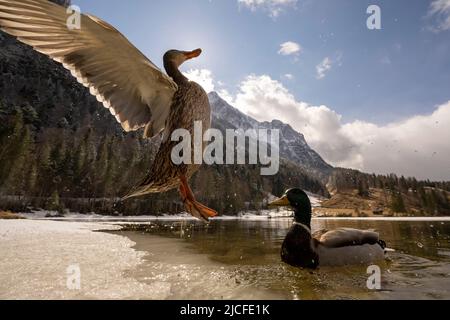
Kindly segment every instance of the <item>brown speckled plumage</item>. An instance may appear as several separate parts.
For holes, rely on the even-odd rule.
[[[146,178],[125,198],[140,196],[151,193],[166,192],[178,186],[181,198],[184,203],[186,211],[195,217],[205,221],[217,215],[217,211],[211,209],[196,201],[195,196],[189,185],[188,181],[199,168],[201,164],[194,164],[195,160],[196,144],[197,139],[201,139],[202,143],[201,149],[201,156],[206,145],[202,137],[195,137],[196,122],[202,122],[202,133],[211,127],[211,111],[207,95],[201,86],[194,82],[189,81],[179,70],[179,66],[184,62],[201,54],[201,48],[190,52],[184,52],[176,50],[170,50],[164,56],[164,66],[168,74],[177,85],[177,90],[174,94],[165,126],[163,139],[158,153]],[[182,141],[172,141],[172,134],[179,129],[183,129],[189,132],[191,140],[191,151],[189,163],[176,164],[172,158],[173,149]],[[149,125],[143,135],[154,130]]]
[[[176,165],[172,162],[171,155],[173,149],[180,141],[171,141],[172,132],[181,128],[186,129],[190,132],[192,139],[192,161],[194,149],[193,143],[194,131],[194,121],[201,121],[203,126],[204,131],[210,128],[211,122],[211,114],[210,107],[207,95],[201,86],[194,82],[187,81],[179,85],[178,90],[174,96],[166,129],[164,133],[164,139],[150,170],[148,175],[143,181],[132,193],[135,196],[151,193],[165,192],[178,187],[180,183],[179,178],[182,174],[188,179],[199,169],[199,165],[184,165],[186,164]]]
[[[65,8],[45,0],[0,0],[0,29],[16,37],[22,42],[31,46],[37,51],[50,57],[68,69],[76,79],[90,90],[91,94],[109,110],[126,132],[138,130],[145,127],[144,137],[152,137],[164,130],[165,137],[155,160],[146,178],[124,199],[144,195],[148,193],[164,192],[179,186],[180,195],[187,211],[194,216],[204,220],[217,215],[216,211],[207,207],[196,201],[193,193],[187,181],[199,167],[195,165],[174,165],[170,156],[177,143],[171,141],[170,136],[175,129],[187,129],[192,135],[195,121],[202,121],[204,130],[210,128],[210,108],[206,92],[197,84],[189,81],[179,70],[179,66],[186,61],[198,57],[202,52],[201,48],[191,51],[169,50],[164,56],[164,65],[167,75],[163,72],[137,49],[116,28],[97,17],[86,14],[80,14],[82,28],[72,30],[67,27],[67,13]]]

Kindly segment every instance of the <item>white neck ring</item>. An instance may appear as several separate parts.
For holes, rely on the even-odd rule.
[[[311,229],[307,226],[304,224],[297,222],[292,223],[295,225],[297,225],[302,227],[311,234]]]

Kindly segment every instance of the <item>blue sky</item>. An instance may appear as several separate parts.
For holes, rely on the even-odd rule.
[[[266,74],[283,82],[292,93],[304,101],[317,105],[323,104],[328,105],[344,116],[344,120],[364,119],[381,124],[400,119],[418,113],[428,113],[438,104],[449,98],[450,76],[450,32],[429,32],[428,27],[433,25],[435,19],[426,19],[430,1],[416,0],[375,1],[353,0],[332,1],[328,0],[300,1],[294,6],[288,6],[274,20],[265,9],[253,11],[234,0],[167,0],[161,1],[131,0],[126,2],[115,0],[75,0],[83,11],[93,13],[113,24],[153,61],[160,66],[163,53],[170,48],[182,48],[187,49],[201,47],[205,50],[202,58],[189,64],[191,68],[205,68],[212,71],[215,78],[226,84],[231,93],[235,91],[238,84],[247,74]],[[378,4],[382,10],[382,30],[372,31],[366,28],[366,9],[371,4]],[[280,44],[290,40],[300,44],[303,50],[297,58],[279,55]],[[327,57],[336,59],[340,56],[341,67],[336,62],[323,80],[316,77],[316,66]],[[281,76],[291,74],[296,78],[290,81]]]
[[[436,178],[450,178],[450,170],[440,167],[429,173],[422,166],[428,166],[428,157],[419,163],[407,158],[394,159],[385,166],[377,166],[375,160],[367,158],[383,151],[380,146],[388,143],[373,131],[394,127],[398,128],[406,122],[414,120],[420,115],[429,117],[450,100],[450,0],[370,0],[163,0],[129,0],[72,0],[73,4],[79,5],[82,11],[94,14],[114,25],[156,64],[162,66],[162,54],[170,48],[187,49],[202,48],[205,54],[183,67],[186,72],[191,69],[208,71],[207,80],[239,108],[260,120],[270,117],[287,121],[300,131],[306,131],[306,138],[330,163],[383,173],[394,172]],[[265,83],[274,96],[263,96],[269,101],[276,100],[282,110],[292,107],[298,112],[304,111],[313,114],[308,119],[286,112],[278,114],[271,104],[271,112],[265,112],[261,97],[255,105],[255,85],[263,95],[266,88],[260,83]],[[366,25],[368,5],[377,4],[381,9],[382,30],[369,30]],[[447,146],[433,145],[433,150],[425,140],[422,145],[414,146],[412,153],[443,154],[442,163],[450,157]],[[287,42],[298,44],[302,50],[285,55],[280,53],[280,45]],[[315,130],[302,129],[314,125],[313,117],[320,111],[331,119],[318,121]],[[317,68],[321,63],[328,66],[322,76],[318,76]],[[366,135],[359,141],[351,137],[355,132],[359,128],[359,134]],[[379,144],[379,149],[368,152],[365,143],[369,145]],[[404,169],[403,161],[412,161],[411,169]],[[350,157],[348,148],[359,151]],[[333,140],[333,145],[328,144],[324,139]],[[399,149],[399,154],[410,154]],[[326,105],[327,112],[319,108]],[[357,126],[362,122],[365,130]]]

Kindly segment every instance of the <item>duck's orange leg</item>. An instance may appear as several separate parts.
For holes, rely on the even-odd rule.
[[[195,197],[188,183],[187,179],[184,175],[180,177],[180,194],[183,201],[186,209],[191,215],[204,221],[208,222],[211,217],[217,216],[217,211],[209,208],[196,201]]]

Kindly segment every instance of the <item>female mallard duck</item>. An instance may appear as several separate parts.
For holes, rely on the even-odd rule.
[[[198,165],[175,165],[171,160],[171,152],[176,143],[169,138],[175,129],[185,129],[193,134],[195,121],[201,121],[205,130],[210,127],[210,107],[206,93],[198,84],[189,81],[179,70],[179,66],[187,60],[197,57],[202,53],[200,49],[189,52],[174,50],[168,51],[164,56],[164,65],[168,77],[137,49],[115,28],[98,18],[87,14],[80,15],[79,28],[71,25],[65,8],[54,4],[46,0],[0,0],[0,29],[16,37],[22,42],[31,46],[37,51],[47,55],[67,68],[78,81],[90,89],[91,93],[110,110],[126,132],[133,131],[144,128],[144,137],[150,138],[164,132],[164,138],[159,151],[146,179],[133,190],[126,198],[167,191],[179,186],[181,196],[187,209],[193,216],[206,220],[218,213],[197,202],[188,184],[188,180],[199,167]]]
[[[289,190],[279,199],[270,203],[269,206],[291,206],[294,210],[295,222],[289,231],[283,243],[281,253],[281,258],[286,263],[298,267],[315,269],[320,266],[331,265],[339,265],[370,264],[385,259],[385,250],[386,246],[385,242],[379,239],[379,234],[373,231],[345,228],[341,228],[329,231],[325,229],[311,234],[311,218],[312,212],[310,200],[306,193],[300,189],[297,188]]]

